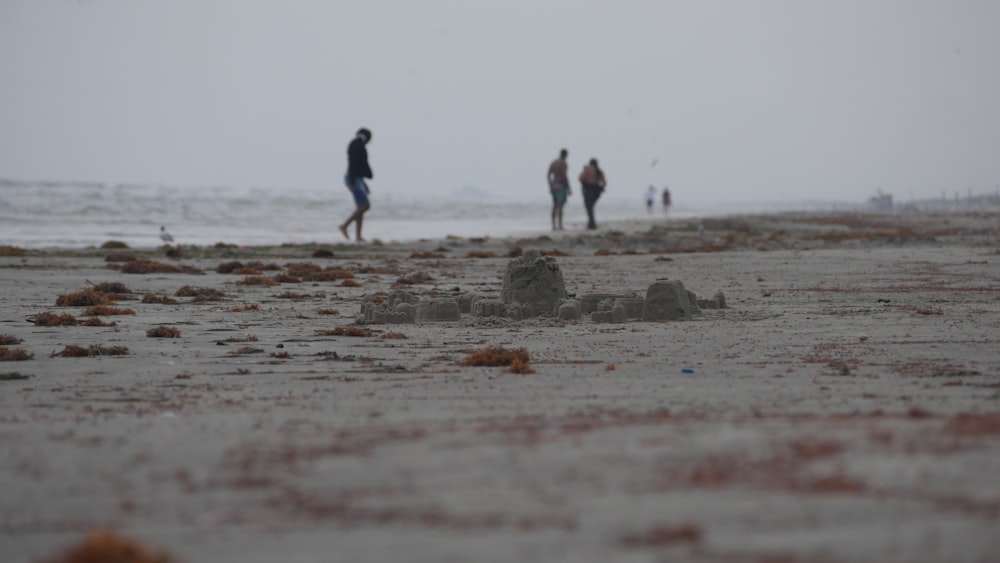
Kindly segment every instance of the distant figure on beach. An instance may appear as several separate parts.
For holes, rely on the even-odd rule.
[[[606,184],[606,179],[604,173],[599,167],[598,162],[596,158],[592,158],[589,163],[585,166],[579,177],[581,184],[584,198],[584,202],[588,217],[588,223],[587,228],[593,230],[597,228],[594,216],[594,205],[604,191]]]
[[[161,226],[160,233],[160,239],[165,243],[169,243],[174,241],[173,237],[165,230],[165,226]]]
[[[356,226],[356,241],[363,242],[362,233],[363,215],[370,207],[368,196],[370,191],[364,179],[373,179],[373,174],[369,165],[366,147],[372,136],[371,131],[365,128],[360,128],[357,132],[355,138],[350,142],[347,150],[348,158],[348,169],[344,178],[345,184],[353,196],[356,206],[355,210],[339,228],[342,234],[349,240],[348,228],[353,221]]]
[[[662,201],[663,209],[664,213],[667,213],[671,204],[671,195],[669,189],[665,186],[662,192]]]
[[[655,187],[652,185],[650,185],[647,190],[646,195],[646,205],[648,213],[652,214],[655,199],[656,191]]]
[[[571,192],[567,173],[568,167],[566,159],[568,155],[567,149],[562,149],[558,158],[551,163],[548,171],[547,178],[551,194],[553,199],[552,218],[552,230],[563,230],[563,209],[566,201]]]

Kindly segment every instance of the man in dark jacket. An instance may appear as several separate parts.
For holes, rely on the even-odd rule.
[[[362,234],[363,215],[370,207],[368,196],[370,191],[364,179],[373,179],[373,174],[369,165],[366,147],[371,138],[371,131],[365,128],[361,128],[357,132],[355,138],[350,142],[347,150],[348,158],[348,169],[344,178],[345,184],[353,196],[356,208],[352,215],[338,228],[349,241],[348,227],[353,221],[356,225],[356,241],[363,241]]]

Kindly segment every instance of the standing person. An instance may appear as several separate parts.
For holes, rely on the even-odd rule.
[[[579,177],[581,184],[584,198],[584,202],[588,217],[588,223],[587,228],[594,231],[597,227],[594,217],[594,206],[596,202],[605,189],[606,181],[603,171],[599,168],[597,158],[592,158],[589,163],[585,166]]]
[[[559,158],[552,162],[548,170],[547,178],[553,200],[552,217],[552,230],[563,230],[563,208],[568,196],[571,192],[567,173],[568,167],[566,159],[568,155],[567,149],[562,149],[559,154]]]
[[[654,186],[650,185],[647,190],[646,195],[646,205],[648,213],[652,214],[655,198],[656,190]]]
[[[360,128],[357,132],[355,138],[349,143],[347,151],[348,157],[348,169],[344,178],[345,184],[353,196],[356,206],[355,210],[339,228],[343,235],[349,240],[348,227],[353,221],[356,225],[356,240],[363,243],[362,233],[363,215],[370,207],[368,196],[370,191],[364,179],[373,179],[373,174],[369,165],[366,147],[372,136],[371,131],[365,128]]]
[[[665,186],[662,192],[662,202],[664,213],[667,213],[671,204],[671,195],[669,189]]]

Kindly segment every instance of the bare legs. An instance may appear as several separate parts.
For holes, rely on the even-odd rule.
[[[552,230],[563,230],[563,210],[564,204],[554,203],[552,211]]]
[[[364,203],[366,204],[359,205],[351,216],[342,224],[339,227],[340,232],[349,240],[348,228],[353,221],[356,226],[356,241],[364,241],[362,235],[363,215],[370,207],[370,203]]]

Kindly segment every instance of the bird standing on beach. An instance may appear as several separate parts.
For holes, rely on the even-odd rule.
[[[165,230],[165,226],[161,226],[160,235],[161,240],[166,243],[173,242],[173,237]]]

